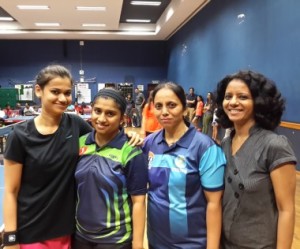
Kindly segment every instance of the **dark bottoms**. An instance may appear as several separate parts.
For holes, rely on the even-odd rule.
[[[131,243],[123,244],[98,244],[90,242],[84,242],[79,240],[75,238],[73,238],[72,241],[72,245],[71,249],[132,249]]]

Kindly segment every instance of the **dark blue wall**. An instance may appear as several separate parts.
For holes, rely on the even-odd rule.
[[[3,87],[11,87],[15,84],[25,83],[34,79],[39,70],[45,66],[52,63],[60,63],[68,67],[72,73],[75,81],[79,81],[80,59],[80,49],[82,52],[82,67],[85,72],[85,79],[96,78],[96,82],[102,83],[111,82],[133,82],[135,85],[142,84],[146,85],[154,80],[166,80],[167,70],[166,42],[130,41],[85,41],[84,46],[80,47],[79,41],[23,41],[17,40],[13,41],[7,40],[0,40],[0,53],[1,57],[0,64],[0,84]],[[97,90],[97,84],[91,84],[92,96]]]
[[[300,122],[299,108],[300,104],[300,87],[299,83],[300,75],[300,30],[298,26],[300,22],[300,0],[213,0],[189,22],[169,41],[169,49],[168,78],[183,85],[186,90],[193,85],[197,92],[206,96],[207,91],[213,91],[218,81],[226,75],[241,69],[250,69],[261,72],[274,80],[287,101],[287,109],[282,119],[291,122]],[[245,14],[245,18],[237,18],[241,14]]]

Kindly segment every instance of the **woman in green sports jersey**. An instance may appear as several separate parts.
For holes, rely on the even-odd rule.
[[[77,190],[76,223],[76,231],[73,241],[73,249],[139,249],[143,248],[143,242],[145,219],[145,196],[147,192],[147,182],[148,178],[147,169],[147,162],[145,157],[140,148],[129,145],[124,130],[120,127],[123,122],[124,114],[126,107],[126,101],[120,92],[114,89],[107,88],[99,91],[93,101],[92,107],[91,122],[94,129],[92,132],[80,138],[80,155],[75,175]]]

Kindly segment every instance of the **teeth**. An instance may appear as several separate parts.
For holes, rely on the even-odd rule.
[[[231,113],[236,113],[240,112],[240,110],[230,110]]]

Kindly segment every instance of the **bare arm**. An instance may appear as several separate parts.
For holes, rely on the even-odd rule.
[[[145,195],[140,195],[134,196],[132,195],[131,197],[133,204],[132,221],[133,219],[133,234],[132,249],[142,249],[143,247],[144,232],[145,224],[145,214],[146,210],[145,201]]]
[[[212,192],[204,191],[207,201],[206,221],[207,225],[207,249],[218,249],[219,247],[221,234],[222,214],[222,207],[221,203],[223,192],[223,191]]]
[[[19,163],[10,160],[4,159],[4,177],[5,181],[4,196],[3,211],[4,211],[3,215],[4,219],[5,229],[6,232],[13,231],[17,231],[17,198],[21,183],[22,167],[23,165]],[[14,245],[16,246],[4,247],[7,248],[19,248],[19,245]]]
[[[277,249],[290,249],[292,244],[293,238],[295,218],[295,200],[296,178],[295,164],[285,164],[273,170],[270,175],[275,193],[276,202],[279,214],[278,220],[277,231]]]
[[[146,113],[148,108],[148,104],[146,104],[143,109],[142,116],[143,116],[142,121],[140,133],[141,137],[144,138],[146,137],[146,118],[147,120],[146,115],[147,115]]]

